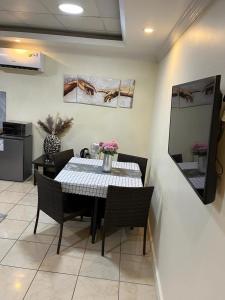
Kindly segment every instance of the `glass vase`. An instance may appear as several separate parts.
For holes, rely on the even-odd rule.
[[[108,173],[110,173],[112,169],[112,155],[108,154],[104,154],[103,163],[103,167],[102,165],[103,172]]]

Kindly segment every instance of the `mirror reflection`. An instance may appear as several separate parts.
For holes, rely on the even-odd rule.
[[[208,145],[210,134],[211,120],[213,108],[215,81],[211,78],[173,87],[172,93],[171,116],[170,132],[169,149],[169,153],[184,174],[199,194],[203,195],[205,185],[205,181],[207,169],[207,163]]]

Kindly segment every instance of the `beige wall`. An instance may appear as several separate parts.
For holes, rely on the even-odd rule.
[[[156,65],[145,61],[137,60],[122,59],[110,57],[103,57],[91,55],[65,54],[57,52],[53,53],[46,50],[46,55],[45,70],[44,74],[26,75],[18,71],[6,72],[0,71],[0,90],[7,92],[7,119],[15,120],[30,121],[34,123],[34,157],[42,153],[43,134],[40,134],[35,125],[39,119],[44,119],[49,113],[54,115],[58,112],[63,116],[74,117],[75,121],[75,125],[63,139],[62,144],[64,149],[71,147],[78,153],[80,149],[94,142],[116,138],[119,142],[120,146],[120,150],[128,153],[140,155],[147,155],[148,147],[148,135],[151,116],[151,108],[153,100],[153,91],[155,84],[155,75]],[[136,85],[133,109],[109,108],[79,104],[73,104],[63,103],[63,74],[76,74],[81,74],[101,76],[107,78],[132,79],[136,79]]]
[[[153,113],[153,122],[151,136],[151,151],[150,156],[152,161],[151,176],[156,188],[153,204],[153,214],[155,218],[152,228],[157,264],[157,271],[160,281],[164,300],[225,300],[225,201],[224,196],[225,174],[219,179],[216,199],[213,204],[205,206],[202,203],[167,153],[171,96],[171,86],[177,84],[217,74],[222,74],[222,90],[225,91],[225,1],[218,0],[208,10],[198,23],[188,30],[163,61],[160,63],[157,89]],[[220,159],[225,165],[225,135],[220,144]]]

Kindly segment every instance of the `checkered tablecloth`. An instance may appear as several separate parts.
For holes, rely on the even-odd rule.
[[[64,168],[57,176],[55,179],[56,181],[61,182],[63,192],[70,193],[78,194],[96,197],[106,198],[109,185],[129,187],[143,187],[142,183],[141,178],[131,177],[127,177],[111,175],[107,173],[98,174],[92,173],[67,170]],[[86,164],[98,166],[102,166],[103,160],[78,158],[74,157],[68,163]],[[138,171],[140,170],[138,164],[113,161],[111,166],[114,168],[118,168]]]

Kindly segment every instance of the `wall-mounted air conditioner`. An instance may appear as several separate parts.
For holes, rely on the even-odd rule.
[[[41,53],[36,51],[20,49],[2,48],[0,48],[0,67],[3,68],[16,68],[29,70],[33,70],[43,72],[44,70],[43,66],[44,64],[44,55]]]

